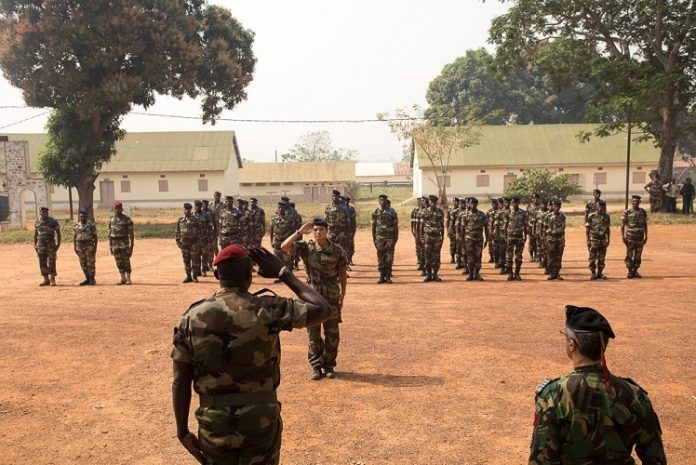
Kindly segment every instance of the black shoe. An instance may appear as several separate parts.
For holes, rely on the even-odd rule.
[[[505,267],[501,267],[500,271],[499,272],[500,276],[501,275],[507,274]]]
[[[633,279],[634,277],[633,271],[630,268],[627,275],[627,279]]]
[[[189,283],[193,282],[193,280],[191,276],[189,275],[188,274],[182,282],[183,283]]]
[[[466,281],[473,281],[475,278],[473,273],[469,273],[466,279]]]
[[[384,273],[381,273],[378,282],[377,280],[377,284],[381,284],[386,282],[385,275]]]
[[[636,278],[642,278],[642,277],[638,272],[636,268],[633,272],[633,277]]]
[[[96,285],[96,281],[94,277],[91,277],[89,283],[89,285]]]
[[[479,273],[475,273],[474,277],[475,279],[475,280],[479,281],[483,281],[484,279],[485,278],[481,277]]]
[[[494,263],[494,259],[493,258],[489,258],[488,263]]]
[[[388,274],[385,279],[385,282],[389,284],[393,283],[393,282],[390,276]]]
[[[598,279],[598,276],[595,270],[592,270],[590,280],[594,280]]]
[[[554,280],[556,279],[556,275],[554,274],[550,274],[550,272],[547,278],[547,280]]]
[[[327,367],[324,369],[325,373],[325,377],[328,379],[332,379],[336,377],[336,374],[333,367]]]
[[[79,286],[83,286],[91,284],[90,283],[90,278],[87,277],[85,280],[79,283]]]
[[[515,279],[515,277],[513,273],[509,273],[507,279],[509,281],[514,281]]]
[[[313,368],[312,374],[310,378],[310,379],[315,381],[320,380],[322,379],[323,375],[321,368]]]
[[[560,275],[558,272],[555,276],[555,279],[561,281],[559,280],[563,280],[565,279],[561,276]]]
[[[438,282],[442,282],[442,280],[438,275],[437,273],[433,273],[432,277],[432,281]]]
[[[522,280],[520,275],[519,272],[515,272],[517,273],[514,273],[514,279],[518,281],[521,281]]]

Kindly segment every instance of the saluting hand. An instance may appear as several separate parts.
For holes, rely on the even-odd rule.
[[[280,271],[284,265],[283,262],[269,251],[263,247],[259,248],[254,247],[249,249],[248,250],[249,255],[253,262],[255,262],[259,267],[258,274],[263,277],[268,278],[278,278]]]
[[[299,230],[303,235],[305,234],[309,234],[313,229],[313,223],[311,222],[306,222],[308,223],[303,224]]]

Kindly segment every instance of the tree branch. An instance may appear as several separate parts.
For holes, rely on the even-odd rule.
[[[599,8],[594,0],[585,11],[589,20],[593,22],[600,32],[602,37],[602,41],[606,44],[610,53],[616,57],[624,59],[627,58],[617,46],[615,41],[621,41],[621,39],[612,37],[611,33],[602,20],[600,16],[597,12]]]
[[[659,60],[663,67],[667,68],[667,60],[662,49],[663,37],[663,18],[664,0],[656,0],[656,11],[655,26],[654,49],[655,54],[657,59]]]
[[[666,68],[666,71],[670,72],[673,70],[676,59],[680,49],[687,37],[690,31],[693,20],[694,11],[696,7],[696,2],[692,0],[691,1],[684,27],[684,32],[675,43],[669,57]]]

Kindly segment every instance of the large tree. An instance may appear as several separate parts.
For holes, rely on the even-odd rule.
[[[40,161],[41,169],[50,182],[77,188],[80,208],[92,212],[94,183],[101,167],[114,154],[114,143],[124,135],[119,126],[123,115],[127,114],[135,103],[146,108],[154,104],[157,95],[201,97],[203,121],[213,123],[224,109],[230,109],[246,98],[245,88],[251,82],[256,60],[252,52],[253,33],[245,29],[226,9],[206,4],[205,0],[115,0],[108,2],[85,0],[1,0],[0,5],[0,67],[8,80],[22,91],[26,103],[31,106],[53,108],[54,112],[48,124],[49,141]]]
[[[309,162],[336,161],[353,160],[357,157],[357,152],[353,150],[339,149],[334,148],[330,134],[327,130],[322,131],[308,132],[302,136],[300,142],[296,144],[288,152],[281,155],[282,161],[299,162]]]
[[[490,31],[490,40],[497,45],[496,56],[499,65],[517,67],[521,62],[542,67],[558,82],[594,82],[595,88],[590,104],[591,110],[597,118],[605,122],[593,134],[602,137],[621,130],[628,124],[638,128],[639,139],[652,138],[661,151],[659,162],[659,174],[664,183],[671,178],[675,149],[679,140],[694,129],[693,121],[684,117],[696,105],[696,42],[694,22],[696,0],[514,0],[509,11],[493,21]]]
[[[577,84],[562,86],[555,85],[544,70],[538,67],[530,68],[521,65],[500,70],[496,67],[495,57],[482,48],[474,50],[467,50],[465,55],[446,65],[439,76],[430,82],[426,96],[429,106],[424,115],[435,121],[442,115],[447,115],[446,121],[450,121],[449,116],[454,115],[459,121],[474,107],[483,115],[487,115],[487,124],[541,124],[574,123],[585,121],[585,106],[589,98],[588,86]]]

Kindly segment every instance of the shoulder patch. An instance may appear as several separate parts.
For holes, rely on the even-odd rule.
[[[556,381],[560,378],[554,378],[552,379],[546,379],[539,383],[535,389],[535,393],[536,395],[540,395],[543,390],[550,384]]]

